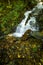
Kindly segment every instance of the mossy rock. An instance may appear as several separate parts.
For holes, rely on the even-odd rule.
[[[34,38],[38,39],[43,40],[43,31],[41,32],[34,31],[36,32],[31,32],[30,35]]]

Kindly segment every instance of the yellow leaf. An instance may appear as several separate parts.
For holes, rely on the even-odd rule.
[[[22,55],[18,54],[18,58],[22,57],[20,56]]]

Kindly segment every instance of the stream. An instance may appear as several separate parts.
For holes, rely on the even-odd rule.
[[[31,34],[33,37],[34,35],[32,35],[32,32],[35,32],[36,31],[35,35],[37,35],[40,37],[37,33],[38,31],[39,33],[39,25],[37,23],[37,19],[36,19],[40,12],[43,8],[43,3],[41,2],[37,4],[32,10],[28,11],[27,10],[24,14],[25,18],[22,20],[20,24],[18,24],[18,25],[15,32],[11,34],[9,34],[9,36],[20,37],[22,37],[25,33],[27,30],[31,30],[31,32],[30,31]],[[27,18],[29,17],[29,19]],[[30,15],[31,15],[31,16],[30,17]],[[27,20],[28,19],[28,22]]]

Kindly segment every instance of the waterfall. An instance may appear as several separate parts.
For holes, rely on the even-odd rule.
[[[20,37],[22,37],[27,30],[35,31],[39,31],[39,27],[36,23],[37,21],[35,15],[37,14],[38,15],[41,9],[42,11],[43,7],[43,3],[42,2],[38,3],[31,11],[26,11],[24,14],[25,18],[22,20],[20,24],[18,24],[16,31],[9,36]],[[29,16],[30,16],[30,18],[27,22],[27,20]],[[31,17],[30,15],[31,13],[32,15]]]

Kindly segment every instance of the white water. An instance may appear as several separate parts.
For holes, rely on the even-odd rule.
[[[43,5],[42,5],[42,2],[38,3],[31,11],[28,11],[24,13],[25,18],[21,22],[17,27],[16,31],[11,36],[15,36],[15,37],[22,37],[27,30],[31,30],[31,31],[39,31],[39,26],[36,27],[36,18],[34,16],[30,17],[30,19],[27,21],[28,17],[30,13],[34,12],[33,15],[35,14],[38,14],[40,10],[43,9]],[[38,10],[36,11],[36,9]],[[28,22],[26,23],[26,21]],[[26,24],[25,24],[26,23]]]

